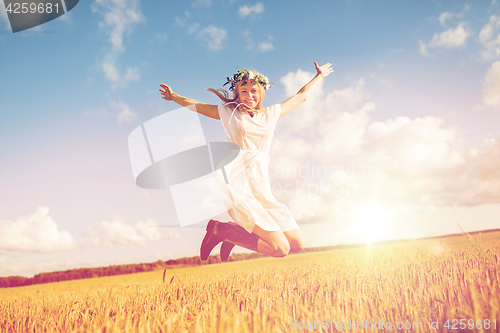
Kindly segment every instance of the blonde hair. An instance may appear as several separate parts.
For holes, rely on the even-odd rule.
[[[228,91],[224,89],[217,89],[207,88],[207,90],[212,92],[218,96],[222,100],[224,104],[230,106],[232,105],[238,108],[238,110],[252,113],[252,114],[263,111],[262,102],[265,95],[265,91],[264,87],[260,84],[253,81],[243,80],[235,84],[235,88],[233,92],[232,99],[230,96]],[[260,98],[254,110],[245,104],[239,104],[239,92],[241,85],[246,82],[246,83],[251,82],[257,86],[260,92]]]

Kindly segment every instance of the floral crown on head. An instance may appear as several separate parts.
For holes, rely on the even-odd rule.
[[[260,84],[267,90],[273,85],[273,83],[269,83],[269,79],[256,71],[252,71],[239,69],[238,72],[231,77],[227,77],[227,82],[223,86],[230,84],[229,90],[234,91],[236,84],[241,81],[247,80],[254,81]]]

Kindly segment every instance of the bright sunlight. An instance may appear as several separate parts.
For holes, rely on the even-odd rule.
[[[370,243],[376,241],[382,240],[386,238],[390,235],[390,222],[392,214],[382,208],[376,203],[372,203],[372,204],[358,208],[355,213],[355,229],[361,236],[364,242]]]

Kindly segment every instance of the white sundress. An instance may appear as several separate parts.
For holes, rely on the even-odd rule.
[[[276,104],[267,108],[251,117],[248,113],[234,109],[234,107],[219,105],[218,110],[221,121],[230,142],[238,145],[241,149],[237,158],[222,168],[224,174],[218,172],[218,178],[223,194],[228,213],[235,221],[250,233],[256,225],[267,231],[286,231],[299,228],[296,222],[285,205],[278,202],[272,193],[268,171],[270,158],[269,154],[271,143],[276,125],[281,112],[281,104]]]

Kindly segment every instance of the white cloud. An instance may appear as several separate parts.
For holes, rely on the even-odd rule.
[[[203,41],[208,47],[211,50],[217,51],[223,48],[223,43],[227,36],[227,31],[222,28],[218,28],[212,25],[210,25],[202,30],[197,34],[197,38]]]
[[[155,221],[151,219],[150,219],[146,221],[138,221],[134,226],[135,229],[138,235],[144,237],[149,240],[153,241],[157,241],[161,239],[162,237],[158,229],[157,225]]]
[[[257,50],[263,53],[264,52],[275,50],[273,45],[270,41],[274,39],[273,36],[269,35],[268,37],[268,41],[256,43],[251,36],[250,30],[246,29],[243,34],[245,38],[247,41],[247,45],[246,49],[254,51]]]
[[[91,7],[93,13],[98,13],[103,15],[103,20],[99,22],[99,26],[104,29],[109,36],[109,40],[112,46],[112,50],[118,52],[124,52],[123,39],[124,34],[129,34],[132,32],[132,28],[138,23],[144,23],[145,19],[142,14],[139,6],[140,0],[95,0]]]
[[[131,121],[136,117],[135,113],[132,112],[128,106],[129,105],[124,104],[122,108],[122,111],[117,115],[117,119],[119,123],[123,123],[125,122],[127,123]]]
[[[470,206],[491,203],[500,203],[500,140],[489,138],[470,149],[457,149],[454,144],[460,139],[456,130],[446,127],[442,119],[432,116],[420,118],[398,117],[384,121],[374,121],[370,115],[377,109],[364,85],[364,80],[360,79],[344,89],[320,92],[301,106],[279,121],[272,148],[270,173],[275,195],[288,206],[300,222],[334,221],[340,219],[355,208],[377,200],[392,209],[399,210],[409,207],[428,209],[444,206]],[[282,77],[287,97],[295,93],[313,74],[299,70]],[[317,207],[328,207],[323,210]]]
[[[433,40],[429,43],[428,47],[436,47],[453,48],[461,46],[465,44],[467,38],[471,36],[471,32],[465,27],[465,23],[461,23],[454,29],[451,28],[439,34],[434,35]]]
[[[189,11],[185,11],[184,14],[184,18],[182,19],[178,17],[175,17],[174,20],[174,25],[183,26],[187,25],[186,24],[189,20],[191,16],[190,12]]]
[[[239,8],[238,12],[240,16],[240,17],[244,18],[251,15],[251,16],[255,16],[264,12],[264,6],[262,3],[258,3],[255,5],[250,7],[246,5],[243,6]]]
[[[463,10],[458,14],[457,13],[457,17],[461,17],[459,18],[463,17],[466,12],[470,11],[470,8],[468,4],[466,3]]]
[[[126,73],[123,78],[123,81],[127,82],[139,80],[140,79],[139,70],[137,67],[132,68],[128,67],[127,68]]]
[[[423,55],[428,56],[429,54],[427,50],[427,46],[421,41],[423,40],[419,40],[419,45],[420,51]]]
[[[301,221],[306,221],[314,218],[318,216],[323,216],[327,213],[328,207],[325,203],[325,198],[321,195],[317,193],[299,193],[293,196],[290,201],[289,204],[290,211],[294,218]]]
[[[301,114],[301,121],[296,121],[295,116],[281,118],[280,123],[283,123],[283,129],[287,134],[291,134],[289,138],[293,137],[293,132],[302,131],[313,131],[322,107],[320,97],[323,93],[322,84],[323,86],[323,80],[320,83],[308,98],[307,102],[297,108],[294,112],[296,111]],[[279,80],[285,87],[285,96],[291,96],[297,93],[300,89],[303,86],[313,78],[315,74],[300,69],[295,72],[290,72]],[[308,112],[303,112],[307,108]]]
[[[22,217],[14,221],[4,220],[0,220],[0,254],[19,252],[44,252],[75,251],[79,249],[79,245],[67,231],[59,231],[57,225],[49,215],[49,208],[40,206],[33,214]]]
[[[453,18],[454,14],[449,12],[444,12],[440,15],[439,20],[440,24],[444,26],[445,25],[447,20],[449,20]]]
[[[108,53],[101,62],[100,65],[102,69],[107,80],[111,81],[112,85],[111,86],[112,90],[116,90],[118,88],[122,88],[127,86],[130,81],[136,81],[140,79],[139,69],[137,67],[133,68],[127,67],[125,75],[121,75],[120,72],[116,66],[115,63],[116,54],[112,53]]]
[[[113,56],[112,54],[108,54],[105,58],[100,64],[103,71],[105,75],[106,79],[110,80],[115,85],[115,89],[117,88],[116,87],[120,81],[121,77],[118,70],[115,65],[115,61]]]
[[[101,68],[104,72],[105,78],[112,82],[112,89],[115,90],[119,87],[125,87],[129,81],[139,80],[139,73],[137,68],[131,68],[127,67],[126,74],[122,76],[116,65],[116,61],[119,54],[125,51],[123,40],[124,35],[131,33],[135,25],[146,21],[141,12],[139,4],[140,0],[96,0],[91,6],[92,12],[100,14],[103,18],[98,24],[108,36],[109,34],[110,49],[106,54],[100,64]]]
[[[260,43],[259,44],[259,50],[262,52],[270,51],[274,50],[274,47],[272,43],[268,42],[262,42]]]
[[[307,83],[314,77],[314,73],[309,72],[299,69],[295,72],[290,72],[280,79],[281,83],[285,86],[285,91],[286,95],[291,95],[296,93]],[[319,86],[314,90],[311,96],[323,94],[322,87],[323,81],[321,81]]]
[[[481,55],[482,60],[485,61],[491,60],[497,58],[500,54],[500,33],[497,31],[500,27],[500,17],[492,15],[488,24],[484,25],[479,34],[479,41],[482,46]]]
[[[191,19],[191,15],[189,11],[185,11],[184,16],[184,18],[175,17],[174,20],[175,21],[174,25],[184,27],[188,28],[187,29],[188,34],[193,34],[199,30],[200,24],[196,22],[192,22]]]
[[[129,106],[129,105],[124,102],[120,100],[116,101],[110,98],[109,101],[110,107],[117,110],[117,117],[118,123],[127,123],[135,119],[137,115],[133,111]]]
[[[116,100],[111,97],[109,93],[104,94],[108,99],[108,106],[104,106],[91,110],[86,110],[86,114],[88,115],[100,117],[116,117],[118,124],[127,123],[135,120],[137,116],[135,111],[126,103],[119,99]]]
[[[166,235],[162,235],[155,220],[149,219],[146,221],[138,221],[132,226],[124,223],[123,219],[117,219],[113,221],[102,221],[91,228],[86,229],[83,234],[89,238],[90,245],[96,247],[101,247],[112,248],[118,245],[125,245],[144,246],[147,241],[157,241],[163,239],[181,239],[182,237],[179,233],[173,230]]]
[[[200,24],[191,20],[191,15],[187,10],[185,13],[184,18],[175,17],[175,21],[174,25],[184,27],[189,35],[193,35],[195,39],[200,41],[207,46],[209,50],[217,51],[222,49],[224,45],[223,44],[227,37],[227,30],[223,28],[219,28],[213,25],[210,25],[200,30]]]
[[[461,22],[456,28],[451,28],[439,34],[435,34],[431,42],[427,45],[421,41],[419,41],[421,54],[428,55],[427,50],[431,48],[456,48],[464,45],[469,37],[472,35],[471,31],[467,28],[465,23]]]
[[[485,77],[484,88],[484,92],[483,101],[486,105],[496,107],[500,106],[500,61],[494,62],[488,70]]]
[[[479,42],[484,45],[489,42],[492,39],[493,33],[496,29],[497,30],[500,24],[500,17],[498,17],[494,15],[493,14],[490,18],[489,23],[483,26],[483,27],[480,32],[479,37]]]

